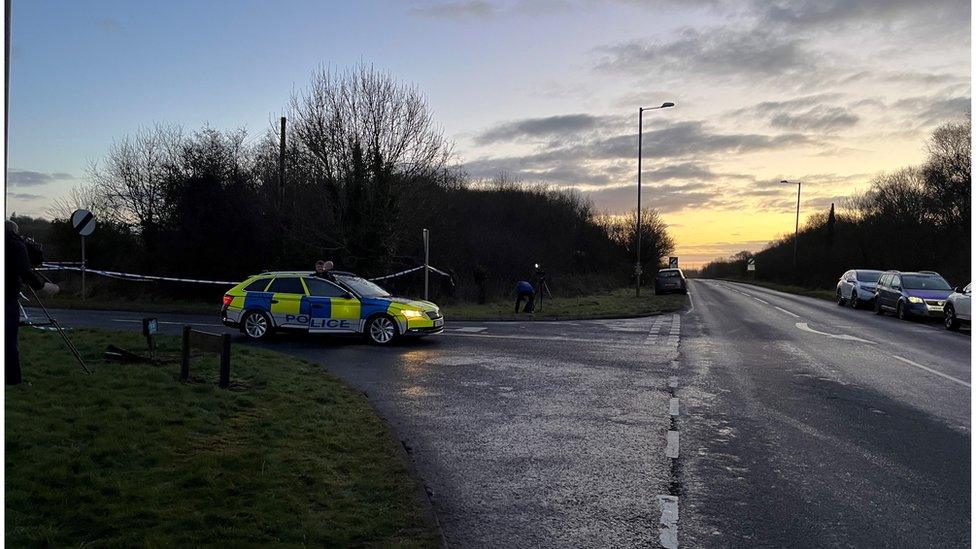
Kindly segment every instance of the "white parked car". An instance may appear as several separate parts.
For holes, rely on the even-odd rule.
[[[954,331],[958,330],[963,323],[969,324],[971,320],[971,283],[962,288],[956,288],[954,292],[948,297],[944,309],[944,324],[947,329]]]
[[[844,273],[838,282],[836,292],[838,305],[848,305],[854,309],[873,301],[876,293],[876,285],[882,273],[877,270],[853,269]]]

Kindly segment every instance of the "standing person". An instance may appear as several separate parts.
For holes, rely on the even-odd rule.
[[[534,311],[534,300],[535,292],[533,286],[528,282],[523,280],[518,282],[516,286],[516,290],[515,313],[518,314],[521,303],[523,299],[527,300],[524,310],[524,312],[532,314]]]
[[[333,262],[331,261],[318,260],[315,264],[315,271],[314,276],[334,282],[334,276],[331,271],[333,270],[334,266]]]
[[[47,295],[52,295],[58,292],[58,286],[44,280],[34,271],[29,258],[26,245],[15,222],[7,220],[5,224],[5,254],[6,258],[4,318],[5,342],[5,384],[10,385],[21,384],[22,376],[19,358],[18,337],[20,317],[20,312],[18,299],[23,282]]]

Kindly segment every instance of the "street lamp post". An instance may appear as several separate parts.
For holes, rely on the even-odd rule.
[[[642,119],[643,111],[648,110],[654,110],[672,107],[674,106],[674,102],[664,102],[661,106],[648,108],[642,107],[639,108],[638,152],[637,187],[637,244],[635,272],[636,278],[636,297],[640,296],[641,277],[642,273],[641,256],[642,233],[641,228],[641,176],[642,146]]]
[[[793,267],[795,273],[797,266],[797,253],[798,233],[798,229],[800,206],[800,197],[802,182],[800,181],[796,181],[797,187],[797,199],[796,216],[795,229],[794,244]],[[781,183],[788,184],[793,182],[786,180],[782,180]]]

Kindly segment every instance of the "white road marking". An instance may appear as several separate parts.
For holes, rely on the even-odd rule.
[[[448,331],[461,332],[476,333],[481,332],[487,329],[486,327],[461,327]]]
[[[769,304],[768,302],[756,297],[753,297],[753,299],[764,304]]]
[[[690,306],[688,313],[692,313],[695,309],[694,300],[693,300],[691,292],[688,292],[688,298]]]
[[[837,339],[860,342],[870,344],[874,344],[875,342],[846,334],[832,334],[815,330],[809,327],[807,323],[803,322],[795,323],[796,327],[804,331]]]
[[[676,496],[666,495],[657,495],[658,501],[661,512],[661,516],[659,524],[659,540],[661,547],[668,549],[677,549],[678,545],[677,532],[677,523],[679,519],[679,501]]]
[[[678,458],[679,452],[679,431],[669,430],[667,433],[666,446],[666,450],[665,452],[667,457],[674,459]]]
[[[179,325],[211,326],[212,327],[223,327],[222,324],[205,323],[187,322],[158,321],[158,324]],[[112,321],[117,322],[121,322],[142,323],[142,319],[111,319]]]
[[[910,360],[896,355],[891,355],[896,359],[910,365],[921,369],[942,377],[949,380],[967,387],[971,387],[971,384],[960,379],[954,377],[935,370]]]
[[[792,316],[796,318],[799,318],[800,316],[792,312],[777,306],[773,306],[782,312]]]
[[[671,377],[668,383],[669,388],[674,389],[678,388],[678,382],[677,378],[676,378]]]
[[[669,402],[669,412],[670,416],[679,416],[679,405],[678,398],[672,397]]]

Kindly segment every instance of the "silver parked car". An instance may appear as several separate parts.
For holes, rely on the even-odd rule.
[[[971,320],[971,283],[962,288],[955,288],[955,291],[947,299],[944,308],[944,324],[947,330],[955,331],[959,329],[962,324],[970,324]]]
[[[882,272],[877,270],[859,269],[853,269],[846,272],[841,276],[836,289],[837,303],[842,306],[846,304],[855,309],[874,300],[876,292],[876,286]]]

